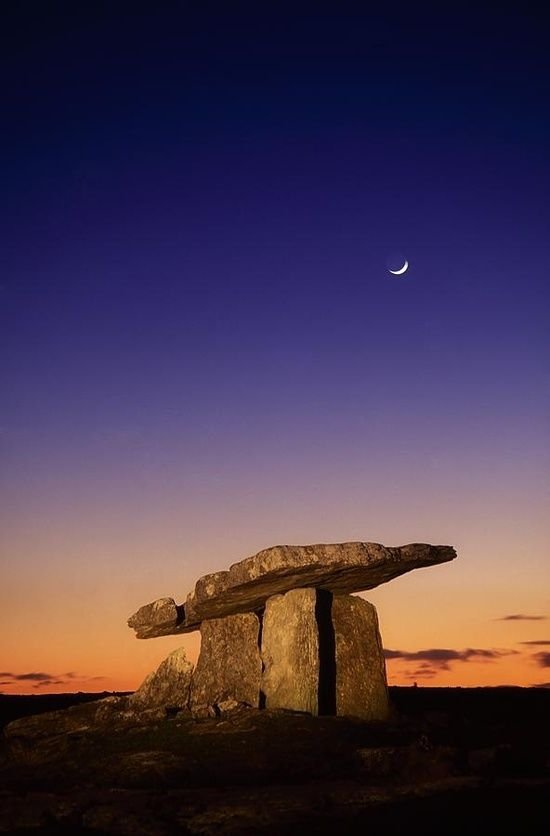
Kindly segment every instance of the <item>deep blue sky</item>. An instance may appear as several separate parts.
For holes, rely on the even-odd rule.
[[[0,409],[6,549],[16,589],[56,561],[89,562],[109,577],[133,555],[135,574],[151,582],[148,560],[155,543],[174,574],[182,550],[195,554],[187,580],[274,542],[348,539],[447,540],[496,560],[533,536],[525,552],[541,557],[543,506],[548,497],[549,334],[548,325],[549,66],[548,23],[531,4],[365,4],[362,12],[318,4],[286,11],[277,4],[202,4],[36,3],[2,11],[3,159],[1,249],[2,396]],[[412,265],[402,278],[388,274],[388,259],[402,257]]]
[[[376,386],[450,396],[443,380],[453,379],[453,392],[470,399],[472,384],[526,385],[542,372],[546,296],[548,165],[548,62],[543,23],[529,8],[508,6],[469,13],[459,9],[390,5],[386,11],[293,13],[230,11],[210,6],[190,14],[187,4],[155,4],[148,13],[77,8],[67,15],[28,3],[8,31],[3,238],[3,303],[8,383],[5,424],[36,422],[65,430],[141,410],[145,421],[167,420],[189,400],[241,401],[250,396],[260,409],[273,399],[299,398],[304,388],[340,397],[366,376]],[[405,255],[413,265],[405,280],[391,280],[385,269],[392,253]]]

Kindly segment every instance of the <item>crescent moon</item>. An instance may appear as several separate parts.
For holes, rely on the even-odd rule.
[[[389,272],[395,275],[400,275],[404,274],[407,270],[409,266],[409,264],[407,260],[406,260],[403,266],[403,267],[398,270],[391,270],[390,268]]]

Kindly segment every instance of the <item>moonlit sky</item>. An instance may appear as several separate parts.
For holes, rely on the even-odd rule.
[[[469,14],[460,7],[389,4],[384,10],[285,12],[278,7],[163,3],[142,5],[28,4],[5,15],[2,252],[0,284],[2,346],[0,407],[2,552],[0,689],[6,693],[130,689],[182,642],[195,660],[199,634],[137,642],[125,619],[141,605],[164,595],[182,600],[198,578],[274,544],[368,540],[393,545],[417,541],[454,544],[460,557],[451,564],[410,573],[367,594],[378,609],[391,684],[477,685],[546,683],[550,680],[549,449],[549,61],[544,22],[528,5],[506,4]],[[399,256],[411,263],[404,276],[390,276],[387,267]]]

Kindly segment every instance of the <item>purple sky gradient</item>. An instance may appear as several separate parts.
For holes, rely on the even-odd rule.
[[[14,591],[93,568],[100,599],[102,578],[132,576],[132,590],[119,615],[151,587],[150,560],[163,562],[158,582],[188,585],[199,575],[275,542],[357,539],[450,542],[462,548],[464,582],[474,576],[473,557],[485,583],[497,565],[509,573],[509,597],[495,590],[499,604],[487,617],[531,609],[525,589],[514,603],[515,561],[523,561],[537,590],[548,573],[546,560],[550,406],[548,193],[548,53],[540,20],[516,4],[469,13],[414,5],[356,15],[185,10],[172,3],[126,14],[118,3],[115,11],[13,12],[4,59],[9,83],[5,116],[1,278],[2,388],[0,419],[5,554]],[[404,276],[389,275],[387,260],[401,255],[411,263]],[[34,655],[26,668],[43,669]],[[183,571],[180,554],[192,551]],[[536,598],[533,612],[549,603]]]

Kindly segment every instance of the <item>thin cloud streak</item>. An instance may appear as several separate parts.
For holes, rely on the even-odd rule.
[[[537,646],[541,646],[550,645],[550,640],[531,640],[529,641],[525,641],[519,642],[519,644],[524,645]]]
[[[414,670],[408,670],[404,672],[404,676],[408,679],[426,678],[428,679],[432,678],[437,675],[438,671],[437,667],[434,667],[430,664],[426,662],[422,664]]]
[[[511,614],[494,619],[497,621],[538,621],[547,620],[548,617],[543,615],[512,614]]]

